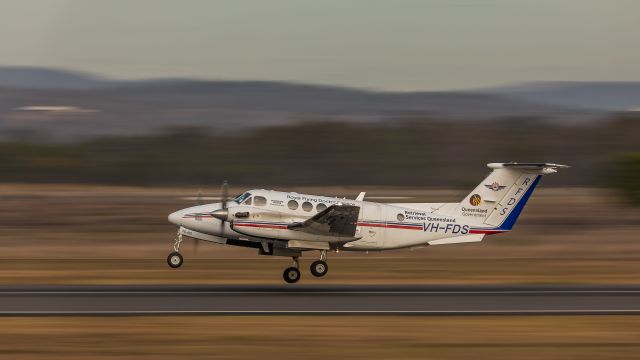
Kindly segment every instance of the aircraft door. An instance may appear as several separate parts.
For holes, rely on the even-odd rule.
[[[366,203],[368,204],[363,204],[361,211],[361,220],[372,226],[361,226],[360,233],[362,239],[358,241],[364,245],[374,247],[381,247],[386,231],[385,224],[386,222],[382,206],[378,204]]]

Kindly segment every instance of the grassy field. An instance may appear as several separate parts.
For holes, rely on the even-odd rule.
[[[172,246],[176,228],[166,221],[167,213],[192,205],[196,189],[164,188],[102,187],[82,185],[36,185],[0,184],[1,259],[0,266],[0,284],[49,283],[279,283],[282,269],[290,263],[286,258],[258,257],[255,250],[201,243],[196,253],[194,242],[187,240],[182,247],[186,260],[183,268],[171,271],[164,261]],[[486,237],[482,243],[427,247],[419,249],[364,253],[343,252],[329,255],[331,270],[326,278],[318,280],[303,272],[304,282],[346,283],[640,283],[640,210],[623,205],[610,193],[594,189],[563,189],[542,187],[534,195],[512,233]],[[351,197],[365,189],[373,201],[455,201],[463,196],[464,191],[443,189],[366,188],[294,188],[285,190]],[[303,266],[307,266],[317,254],[309,253],[303,259]],[[215,195],[215,189],[203,189],[204,195]]]
[[[287,258],[258,257],[255,250],[201,243],[195,253],[194,241],[187,240],[182,247],[186,260],[183,268],[171,271],[164,261],[172,246],[176,228],[165,219],[169,212],[195,204],[191,198],[199,189],[171,188],[106,187],[82,185],[36,185],[0,184],[1,259],[0,266],[0,284],[49,283],[279,283],[282,269],[290,263]],[[419,249],[364,253],[343,252],[329,255],[331,270],[326,278],[318,280],[304,273],[304,282],[346,283],[640,283],[640,210],[623,205],[613,194],[595,189],[566,189],[541,187],[534,195],[512,233],[486,237],[482,243],[427,247]],[[443,189],[368,188],[294,188],[283,190],[351,197],[364,189],[373,201],[455,201],[463,196],[464,191]],[[307,266],[317,254],[310,253],[303,256],[303,266]],[[217,189],[203,189],[204,195],[215,196]]]
[[[276,359],[399,359],[582,359],[637,359],[640,352],[640,321],[635,317],[600,316],[582,317],[363,317],[344,316],[336,317],[205,317],[137,317],[114,318],[109,317],[89,318],[80,317],[64,318],[2,318],[3,325],[0,329],[0,357],[14,359],[48,359],[55,358],[78,359],[174,359],[178,358],[201,359],[246,359],[251,358]]]

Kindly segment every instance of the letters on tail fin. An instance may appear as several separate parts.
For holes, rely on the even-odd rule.
[[[487,166],[494,170],[457,206],[453,215],[465,222],[474,225],[470,233],[491,234],[511,230],[517,219],[540,179],[542,175],[556,172],[556,168],[567,167],[562,165],[543,163],[492,163]]]

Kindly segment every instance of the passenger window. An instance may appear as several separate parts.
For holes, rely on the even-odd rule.
[[[246,205],[252,205],[252,199],[254,198],[250,197],[248,199],[247,198],[243,204]]]
[[[309,202],[304,202],[302,205],[302,209],[307,212],[311,211],[313,209],[313,205]]]
[[[397,213],[397,220],[401,222],[404,221],[405,218],[404,215],[399,213],[398,215]]]
[[[297,201],[293,200],[290,200],[288,203],[288,208],[292,210],[296,210],[297,209],[299,205]]]
[[[257,206],[265,206],[267,202],[267,200],[265,197],[261,196],[255,196],[254,199],[254,205]]]
[[[316,206],[316,210],[319,212],[323,211],[328,207],[325,204],[321,203],[320,203]]]

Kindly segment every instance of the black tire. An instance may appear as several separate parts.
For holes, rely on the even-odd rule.
[[[288,267],[290,268],[285,269],[283,273],[283,279],[288,283],[296,283],[300,278],[301,277],[300,272],[297,268],[293,267]]]
[[[314,262],[313,262],[310,267],[311,273],[315,276],[317,277],[321,277],[327,274],[328,270],[328,265],[325,261],[319,260]]]
[[[176,268],[180,267],[183,263],[183,258],[181,254],[177,252],[173,252],[168,255],[167,260],[168,265],[172,268]]]

